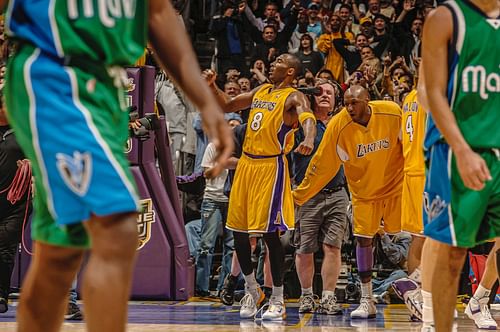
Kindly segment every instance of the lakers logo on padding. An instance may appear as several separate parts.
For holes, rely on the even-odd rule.
[[[139,235],[138,238],[138,246],[137,250],[139,250],[145,246],[149,241],[151,237],[151,226],[155,221],[155,212],[153,209],[152,199],[148,198],[149,199],[144,199],[139,201],[141,208],[140,212],[137,217],[137,226]]]
[[[56,153],[57,167],[59,172],[66,185],[75,193],[80,196],[84,196],[87,192],[90,182],[92,174],[92,161],[91,154],[88,152],[82,153],[78,151],[74,151],[72,156],[61,153]]]

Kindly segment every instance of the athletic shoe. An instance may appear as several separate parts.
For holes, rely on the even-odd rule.
[[[423,304],[423,300],[420,287],[419,289],[418,287],[417,289],[405,292],[404,295],[404,301],[407,307],[410,312],[411,316],[415,317],[421,321],[422,320]]]
[[[262,320],[267,320],[280,321],[286,318],[286,309],[284,303],[282,299],[277,299],[276,297],[272,296],[270,299],[268,308],[267,309],[262,316]]]
[[[488,305],[489,297],[484,297],[479,299],[472,297],[469,302],[465,310],[466,315],[471,319],[474,320],[476,326],[480,329],[497,330],[497,325],[496,321],[492,317]]]
[[[0,313],[4,313],[8,311],[8,302],[6,298],[0,297]]]
[[[359,307],[351,312],[350,317],[351,315],[351,319],[364,319],[375,318],[376,316],[377,310],[373,299],[368,297],[362,297],[360,303]]]
[[[419,284],[413,280],[408,278],[400,278],[392,283],[392,287],[396,294],[400,299],[405,300],[405,293],[420,288]]]
[[[233,305],[234,301],[234,295],[237,282],[238,278],[233,276],[230,274],[228,274],[224,281],[220,294],[220,298],[222,303],[229,306]]]
[[[324,298],[322,298],[318,309],[317,312],[321,314],[332,315],[341,315],[343,312],[341,306],[337,303],[337,299],[335,295],[331,295]]]
[[[64,317],[67,320],[81,320],[83,319],[83,315],[79,307],[76,303],[69,303],[68,306],[67,311]]]
[[[240,318],[247,319],[254,318],[257,312],[258,308],[262,302],[264,300],[265,296],[261,289],[257,288],[256,290],[249,291],[247,290],[245,295],[240,302],[241,307],[240,310]],[[254,294],[251,293],[256,293],[254,299]]]
[[[315,299],[315,295],[311,294],[312,295],[305,295],[300,297],[299,302],[299,310],[298,308],[299,313],[309,313],[314,312],[314,311],[316,307]]]

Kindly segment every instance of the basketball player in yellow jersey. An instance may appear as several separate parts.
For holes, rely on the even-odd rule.
[[[294,55],[282,54],[270,65],[269,78],[272,83],[259,86],[250,92],[241,94],[231,99],[213,84],[214,78],[211,73],[206,73],[208,81],[225,112],[233,112],[251,107],[243,148],[243,153],[238,163],[231,192],[226,228],[234,231],[235,250],[246,282],[246,294],[241,303],[240,317],[253,319],[264,296],[255,279],[251,259],[251,252],[248,233],[262,233],[268,247],[273,284],[273,289],[268,308],[261,318],[265,320],[281,320],[286,316],[283,297],[283,267],[284,253],[279,238],[279,232],[294,229],[294,208],[287,162],[285,155],[290,152],[294,144],[294,131],[298,128],[299,122],[304,130],[305,138],[295,151],[307,155],[312,152],[316,133],[316,123],[307,98],[300,92],[291,87],[291,83],[300,71],[300,62]]]
[[[402,226],[402,230],[413,235],[408,257],[408,270],[409,278],[402,278],[394,282],[392,286],[395,292],[400,298],[404,300],[412,316],[422,321],[422,307],[420,262],[422,249],[425,238],[423,235],[423,196],[425,181],[425,165],[424,160],[423,145],[425,134],[426,113],[417,100],[417,90],[413,89],[406,97],[403,103],[402,112],[402,140],[404,163],[404,176],[402,194],[402,214],[401,218]]]
[[[396,233],[401,231],[401,200],[403,177],[403,159],[401,141],[401,110],[397,104],[387,101],[369,101],[368,91],[360,86],[351,86],[344,95],[345,108],[330,121],[319,147],[309,165],[304,179],[298,188],[293,193],[295,202],[300,206],[316,194],[334,177],[342,163],[352,196],[352,202],[354,222],[354,231],[358,244],[356,250],[357,264],[362,284],[362,295],[360,306],[350,314],[352,319],[360,319],[375,318],[376,308],[372,295],[371,272],[373,263],[372,240],[384,219],[383,227],[387,233]]]

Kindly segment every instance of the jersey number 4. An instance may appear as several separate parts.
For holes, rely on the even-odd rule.
[[[414,127],[412,121],[412,114],[411,114],[409,115],[408,115],[405,126],[406,133],[409,135],[409,141],[411,142],[413,141]]]

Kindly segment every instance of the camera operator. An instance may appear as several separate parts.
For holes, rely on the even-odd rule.
[[[27,180],[24,194],[16,195],[17,201],[12,200],[10,202],[7,198],[12,198],[11,184],[13,183],[19,168],[24,166],[19,162],[26,159],[15,138],[14,133],[8,124],[4,108],[0,98],[0,202],[0,313],[5,313],[8,309],[8,299],[10,288],[10,281],[18,246],[21,239],[23,220],[31,210],[31,205],[28,201],[28,189],[31,184],[31,175]]]
[[[337,303],[335,289],[341,266],[341,256],[340,251],[347,226],[347,220],[346,215],[348,198],[343,168],[341,167],[337,174],[328,184],[306,203],[296,209],[294,244],[296,248],[296,267],[302,290],[300,299],[299,313],[314,312],[316,309],[320,313],[331,315],[342,314],[342,309]],[[330,81],[318,80],[316,86],[320,89],[312,98],[312,107],[316,120],[316,127],[317,133],[314,143],[314,148],[311,155],[303,155],[299,153],[292,153],[294,182],[298,184],[303,180],[306,170],[313,155],[317,149],[325,133],[327,124],[334,112],[340,98],[338,87]],[[317,309],[314,298],[312,285],[314,274],[314,253],[319,250],[321,245],[324,255],[321,272],[323,284],[323,289],[320,304]],[[295,139],[296,146],[303,140],[304,134],[301,127],[296,134]]]

